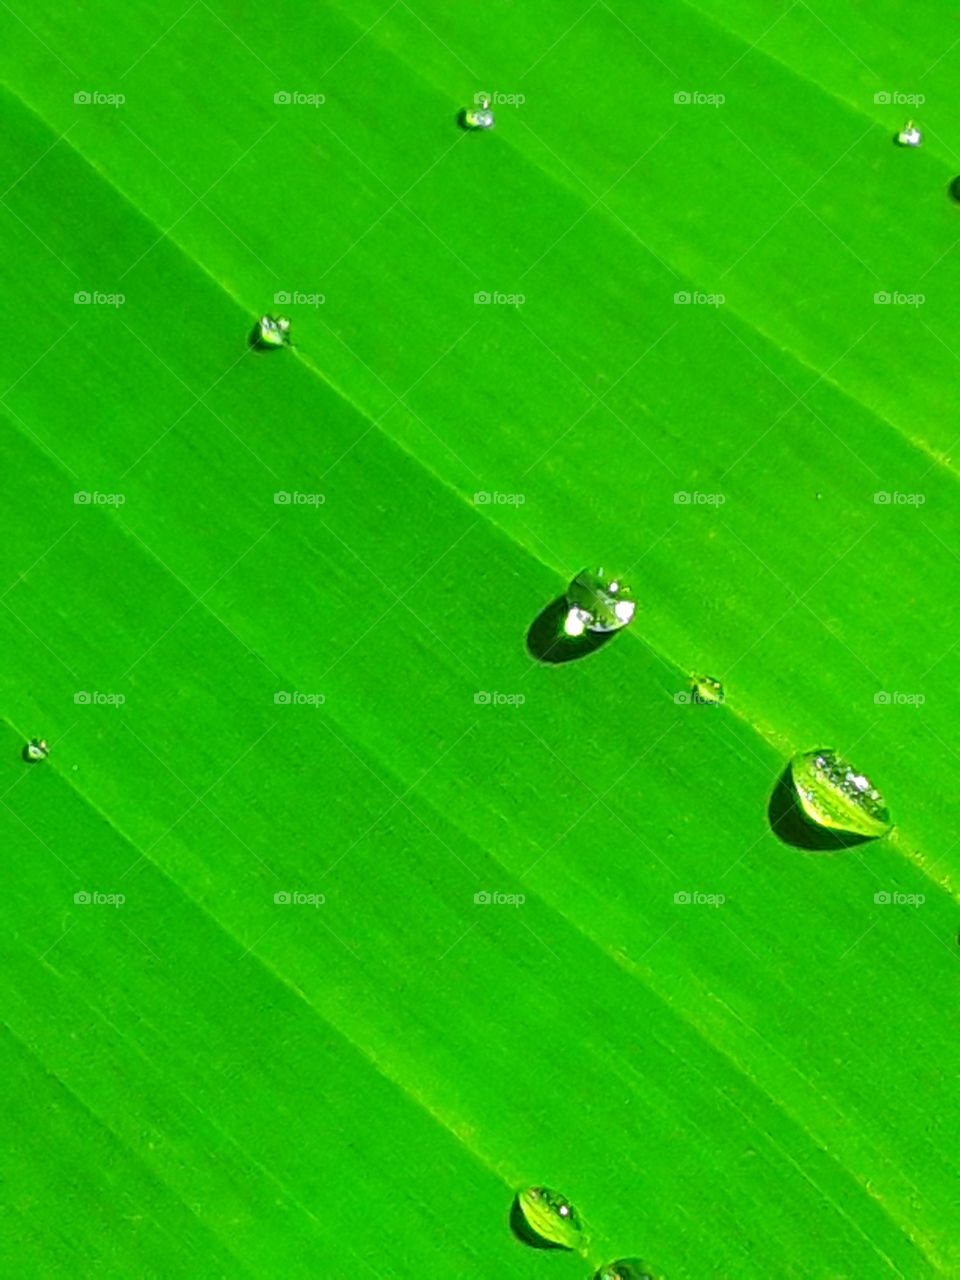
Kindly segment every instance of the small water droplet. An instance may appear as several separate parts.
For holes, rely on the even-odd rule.
[[[818,826],[846,834],[875,838],[885,835],[891,828],[890,816],[880,793],[865,775],[855,771],[849,763],[832,750],[819,749],[796,757],[791,764],[791,774],[804,814]]]
[[[475,130],[492,128],[494,124],[494,114],[490,108],[490,97],[482,97],[474,106],[465,110],[463,114],[463,121],[466,128]]]
[[[653,1280],[652,1276],[644,1269],[644,1264],[640,1259],[621,1259],[606,1265],[595,1274],[594,1280]]]
[[[608,574],[602,569],[584,570],[571,582],[566,593],[569,610],[563,625],[567,636],[579,636],[586,630],[597,633],[617,631],[633,620],[636,608],[629,589],[619,576]]]
[[[696,703],[711,705],[719,705],[725,701],[722,683],[714,678],[707,676],[698,676],[693,679],[692,686],[692,700]]]
[[[49,746],[45,740],[34,738],[29,741],[24,747],[23,752],[23,760],[30,762],[36,762],[47,758],[49,754]]]
[[[923,138],[922,133],[914,121],[908,120],[905,124],[902,130],[898,133],[896,141],[900,146],[907,147],[918,147],[922,144]]]
[[[545,1187],[530,1187],[518,1194],[517,1203],[527,1227],[538,1240],[559,1248],[574,1250],[582,1249],[586,1239],[584,1230],[578,1214],[566,1197]]]
[[[257,327],[256,336],[258,345],[270,348],[276,348],[289,344],[290,340],[289,336],[290,322],[285,318],[265,315],[260,317]]]

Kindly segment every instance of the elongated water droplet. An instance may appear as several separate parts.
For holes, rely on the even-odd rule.
[[[582,1250],[586,1240],[584,1229],[577,1212],[565,1197],[545,1187],[530,1187],[518,1194],[517,1203],[528,1228],[537,1239],[560,1248],[571,1250]]]
[[[564,623],[564,629],[569,636],[583,635],[584,630],[599,633],[616,631],[629,624],[633,619],[636,607],[629,590],[620,577],[600,569],[584,570],[571,582],[566,594],[569,610]]]
[[[653,1280],[652,1276],[644,1269],[643,1261],[635,1259],[623,1259],[610,1263],[595,1274],[594,1280]]]
[[[23,757],[25,761],[32,762],[36,762],[46,759],[49,754],[49,746],[45,740],[34,738],[29,741],[25,746],[23,750]]]
[[[891,828],[890,816],[880,792],[865,775],[855,770],[846,760],[831,749],[820,749],[795,757],[791,764],[791,775],[801,807],[807,818],[818,826],[846,834],[877,838],[886,834]]]

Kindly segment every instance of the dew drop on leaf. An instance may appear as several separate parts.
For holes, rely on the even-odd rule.
[[[585,570],[575,577],[566,591],[568,611],[563,628],[569,636],[581,635],[586,630],[599,633],[617,631],[632,621],[636,608],[630,590],[618,576],[600,568],[595,570]]]
[[[585,1235],[579,1215],[567,1199],[553,1190],[543,1187],[532,1187],[519,1192],[517,1199],[517,1204],[528,1228],[536,1238],[560,1248],[575,1250],[581,1249],[585,1242]]]
[[[847,761],[832,749],[821,748],[795,757],[791,764],[792,780],[803,812],[808,820],[820,827],[846,834],[877,838],[890,832],[892,823],[882,795],[867,776],[859,772]]]

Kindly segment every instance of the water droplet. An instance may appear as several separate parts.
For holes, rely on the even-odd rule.
[[[692,683],[692,698],[694,702],[710,705],[718,705],[724,702],[724,690],[721,682],[709,676],[697,676]]]
[[[490,97],[485,97],[471,108],[466,109],[463,114],[463,121],[466,128],[471,129],[491,129],[494,125],[494,114],[490,108]]]
[[[259,319],[256,331],[257,344],[264,347],[275,348],[289,344],[290,340],[289,335],[290,321],[282,317],[273,317],[265,315]]]
[[[908,120],[905,124],[902,130],[898,133],[896,141],[900,146],[909,147],[918,147],[922,144],[923,138],[922,133],[914,121]]]
[[[866,775],[856,772],[849,763],[832,750],[819,749],[793,758],[791,765],[791,776],[804,813],[816,825],[841,833],[875,838],[885,835],[891,828],[890,816],[882,797]]]
[[[519,1193],[516,1201],[526,1225],[538,1241],[560,1248],[571,1250],[581,1250],[585,1243],[585,1233],[577,1212],[565,1197],[545,1187],[531,1187]]]
[[[594,1276],[594,1280],[653,1280],[652,1276],[644,1270],[644,1265],[642,1261],[634,1258],[617,1260],[600,1269]]]
[[[29,741],[25,746],[23,750],[23,757],[25,761],[34,762],[42,760],[47,758],[49,754],[49,746],[45,740],[34,738]]]
[[[566,593],[569,610],[564,622],[564,630],[568,636],[580,636],[585,630],[600,633],[616,631],[629,624],[633,619],[636,607],[628,587],[615,575],[608,574],[602,569],[584,570],[571,583]]]

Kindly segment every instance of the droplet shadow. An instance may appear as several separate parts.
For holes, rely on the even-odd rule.
[[[532,623],[527,634],[526,641],[528,652],[538,661],[549,664],[558,664],[577,660],[590,655],[610,641],[617,632],[596,632],[586,631],[579,637],[570,637],[564,632],[563,623],[570,607],[565,597],[560,597],[545,608]]]
[[[948,189],[950,196],[955,203],[960,203],[960,176],[956,176],[951,182]]]
[[[825,853],[839,851],[872,841],[875,837],[834,831],[821,827],[809,819],[804,812],[792,777],[792,766],[788,764],[774,787],[768,806],[768,819],[774,835],[784,843],[809,852]]]
[[[532,1229],[523,1212],[520,1201],[520,1196],[516,1195],[512,1204],[509,1221],[511,1231],[518,1240],[532,1248],[544,1250],[571,1252],[566,1246],[543,1238]]]

